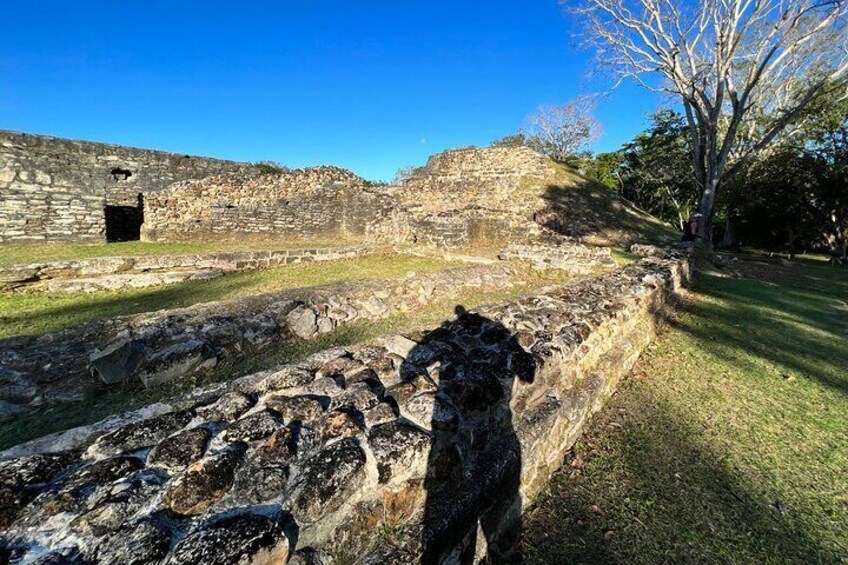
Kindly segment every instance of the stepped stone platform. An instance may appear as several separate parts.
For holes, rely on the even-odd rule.
[[[514,538],[520,510],[541,491],[592,413],[598,410],[653,336],[663,311],[690,275],[687,257],[665,252],[580,284],[546,289],[507,303],[467,312],[457,307],[457,318],[430,330],[393,335],[361,345],[327,350],[298,363],[204,389],[157,407],[150,417],[88,435],[71,433],[26,455],[27,445],[6,453],[0,471],[0,560],[12,563],[300,563],[377,563],[454,562],[466,557],[498,559]]]
[[[149,256],[121,256],[74,260],[29,263],[0,267],[0,289],[46,290],[52,292],[89,292],[163,285],[186,281],[214,278],[225,273],[272,268],[298,263],[346,259],[365,255],[373,252],[373,248],[366,246],[348,246],[271,250],[221,252],[201,254]]]

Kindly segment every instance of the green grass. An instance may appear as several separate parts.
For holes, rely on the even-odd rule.
[[[636,254],[619,247],[613,247],[611,250],[612,257],[618,267],[624,267],[638,262],[642,257]]]
[[[524,548],[529,563],[835,563],[848,561],[848,271],[803,263],[774,272],[767,282],[703,276],[695,293],[638,363],[633,375],[590,424],[570,459],[525,519]]]
[[[35,335],[91,320],[189,306],[197,303],[228,299],[262,293],[354,280],[377,279],[400,276],[410,272],[425,272],[463,265],[432,258],[377,254],[364,257],[335,261],[295,264],[280,268],[236,273],[206,281],[192,281],[161,287],[120,291],[107,291],[88,294],[0,293],[0,338],[25,335]]]
[[[80,402],[61,405],[45,410],[31,413],[11,422],[0,424],[0,449],[4,449],[51,433],[95,422],[115,413],[136,409],[151,403],[174,397],[195,387],[229,380],[263,370],[298,361],[313,353],[338,345],[344,346],[363,342],[388,333],[405,329],[433,327],[453,316],[454,307],[458,304],[471,308],[490,303],[496,303],[512,298],[532,288],[566,280],[561,274],[554,278],[527,278],[522,285],[506,290],[493,290],[465,289],[449,299],[438,301],[418,309],[413,313],[395,315],[378,321],[347,325],[309,341],[298,341],[281,344],[247,357],[223,361],[215,369],[196,373],[174,384],[147,390],[131,386],[104,387],[97,396]]]
[[[542,198],[559,210],[559,219],[566,234],[580,239],[585,243],[608,246],[628,246],[633,243],[650,243],[665,244],[679,241],[681,235],[676,229],[652,216],[601,183],[582,176],[562,164],[556,164],[556,176],[546,180]]]
[[[266,250],[317,247],[329,247],[342,245],[346,242],[288,240],[284,241],[253,239],[226,241],[166,242],[146,242],[136,241],[132,242],[85,244],[73,243],[6,244],[0,245],[0,267],[14,264],[46,261],[73,260],[112,256],[142,256],[196,254],[220,251]]]

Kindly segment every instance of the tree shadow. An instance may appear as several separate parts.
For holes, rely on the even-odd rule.
[[[564,466],[526,519],[524,543],[528,563],[714,563],[837,562],[836,556],[800,525],[779,500],[770,500],[734,468],[733,461],[701,439],[703,429],[664,400],[653,395],[647,387],[629,386],[627,392],[614,398],[595,419]]]
[[[848,313],[839,313],[832,307],[833,299],[819,293],[788,290],[777,294],[757,281],[744,279],[726,279],[702,275],[699,282],[699,290],[720,301],[694,301],[687,303],[684,308],[691,315],[670,320],[672,326],[710,345],[711,353],[747,371],[756,369],[750,359],[752,355],[782,371],[787,378],[793,372],[803,378],[812,379],[837,392],[848,395],[848,364],[845,357],[845,331],[848,327]],[[815,331],[797,331],[798,325]]]
[[[537,222],[557,233],[571,237],[592,240],[620,246],[638,242],[672,243],[679,240],[680,235],[674,228],[659,221],[616,192],[599,183],[582,178],[576,186],[570,186],[550,184],[545,189],[542,198],[546,203],[544,209],[537,213]]]
[[[458,317],[425,334],[407,356],[401,368],[402,379],[430,385],[432,393],[431,442],[425,484],[426,497],[421,536],[422,553],[420,563],[426,565],[445,563],[473,563],[476,552],[485,553],[487,564],[512,563],[521,560],[517,542],[520,536],[522,506],[519,491],[521,472],[521,447],[513,423],[511,401],[514,388],[534,380],[536,362],[504,325],[458,306],[454,309]],[[487,548],[478,548],[478,527]]]

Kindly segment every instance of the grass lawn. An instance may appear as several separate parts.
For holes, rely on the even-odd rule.
[[[23,244],[0,244],[0,267],[15,264],[45,261],[72,260],[112,256],[142,256],[196,254],[226,251],[265,250],[341,246],[348,242],[330,241],[303,241],[289,240],[283,241],[252,239],[231,241],[144,242],[139,241],[115,243],[81,244],[77,243]]]
[[[425,272],[463,265],[433,258],[377,254],[369,256],[336,261],[295,264],[279,268],[236,273],[206,281],[190,281],[167,286],[83,294],[0,293],[0,338],[24,335],[35,335],[90,320],[188,306],[193,304],[294,288],[327,284],[352,280],[378,279],[401,276],[409,272]]]
[[[228,380],[285,364],[299,361],[309,355],[334,346],[353,345],[391,332],[408,329],[437,327],[443,320],[453,317],[456,304],[471,308],[507,300],[535,287],[567,280],[559,273],[557,279],[543,278],[527,279],[523,285],[507,290],[494,290],[464,289],[449,299],[435,302],[408,314],[400,314],[373,322],[365,322],[348,325],[310,341],[296,341],[272,347],[258,355],[222,361],[214,370],[195,373],[171,385],[148,390],[127,386],[106,388],[96,397],[81,402],[59,405],[51,409],[32,413],[13,421],[0,424],[0,449],[4,449],[51,433],[98,421],[110,415],[134,409],[184,393],[195,387]]]
[[[702,275],[695,292],[639,362],[633,374],[588,427],[569,460],[525,519],[524,548],[528,563],[848,563],[848,272],[804,261],[794,267],[773,269],[767,282]]]

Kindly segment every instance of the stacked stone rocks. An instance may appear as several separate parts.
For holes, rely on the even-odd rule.
[[[518,244],[512,245],[500,253],[499,258],[506,260],[517,260],[530,261],[537,269],[557,269],[580,275],[592,274],[601,269],[611,267],[615,265],[610,248],[598,247],[590,247],[566,238],[556,238],[563,241],[557,245],[527,244]]]
[[[138,288],[213,277],[204,275],[219,275],[224,273],[272,268],[291,264],[352,258],[374,252],[371,248],[363,246],[222,252],[193,255],[176,255],[129,257],[125,256],[22,264],[0,267],[0,290],[46,290],[52,292],[87,292],[128,288]]]
[[[264,350],[273,344],[292,339],[310,339],[342,326],[365,320],[376,320],[413,309],[450,296],[463,288],[508,289],[515,285],[515,269],[507,265],[461,267],[433,273],[413,273],[400,278],[381,281],[365,281],[286,291],[198,305],[170,311],[99,320],[35,337],[10,338],[0,342],[0,399],[6,403],[10,416],[35,407],[80,400],[97,393],[98,385],[139,382],[148,387],[154,387],[216,364],[225,359],[247,356]]]
[[[527,148],[467,148],[448,151],[431,157],[426,166],[416,170],[409,178],[394,186],[372,187],[348,171],[332,167],[285,171],[272,175],[256,173],[223,175],[175,184],[168,191],[149,197],[143,232],[143,237],[154,240],[203,237],[231,237],[235,234],[262,234],[280,237],[364,238],[370,241],[449,247],[456,247],[479,243],[498,244],[506,239],[526,241],[538,237],[543,231],[533,220],[534,213],[545,206],[544,181],[557,173],[550,159]]]
[[[555,173],[552,162],[545,156],[525,148],[470,148],[451,150],[431,157],[425,166],[416,170],[398,186],[389,189],[404,214],[396,224],[400,237],[413,242],[445,247],[519,239],[523,240],[539,235],[539,229],[532,221],[533,212],[542,207],[543,181]]]
[[[5,462],[0,469],[0,527],[4,530],[0,553],[8,562],[149,563],[329,563],[332,557],[355,563],[408,563],[472,555],[498,557],[508,547],[521,506],[541,491],[591,413],[599,408],[651,338],[660,311],[688,274],[688,263],[677,256],[653,258],[575,286],[550,289],[509,303],[469,313],[458,308],[458,318],[430,331],[392,336],[359,346],[329,349],[302,362],[207,389],[170,403],[165,413],[121,427],[54,453],[38,453]],[[478,522],[486,536],[478,539]]]
[[[165,192],[149,197],[142,234],[144,239],[159,240],[207,237],[228,238],[245,234],[304,239],[313,238],[364,237],[369,231],[369,226],[387,220],[391,214],[391,203],[387,198],[369,190],[364,180],[347,170],[335,167],[316,167],[297,170],[287,170],[274,174],[262,174],[257,171],[210,177],[202,180],[174,184]]]
[[[252,166],[240,163],[140,149],[0,130],[0,242],[69,240],[74,241],[103,241],[105,236],[104,205],[109,204],[136,206],[139,193],[156,192],[177,181],[227,172],[252,170]]]

